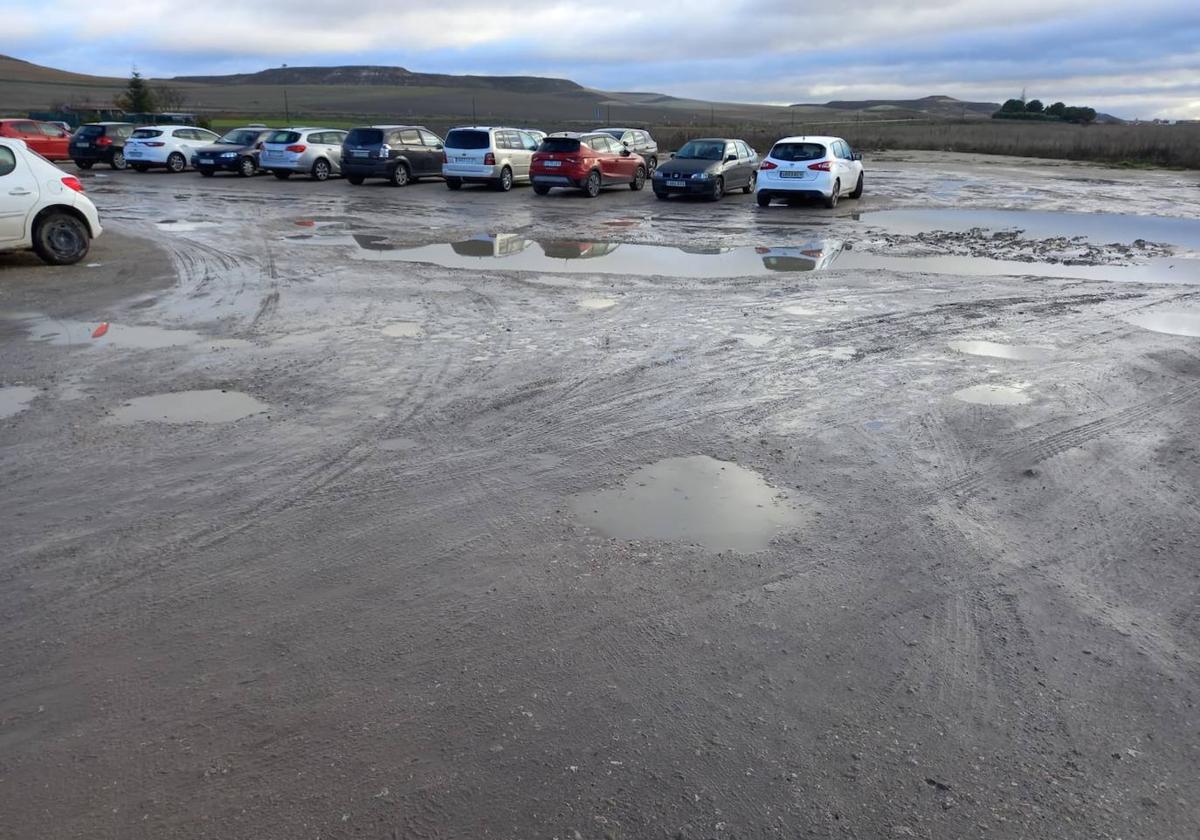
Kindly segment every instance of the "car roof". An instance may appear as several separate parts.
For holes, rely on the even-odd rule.
[[[422,129],[429,130],[424,127],[426,126],[416,125],[388,124],[373,124],[371,125],[355,126],[355,128],[391,129]]]
[[[600,131],[577,132],[565,131],[563,132],[557,132],[547,135],[547,138],[559,138],[580,139],[597,136],[604,133]]]
[[[167,124],[145,124],[136,126],[137,129],[156,129],[165,130],[188,129],[197,129],[210,131],[199,126]]]
[[[807,135],[803,136],[792,136],[782,138],[775,143],[786,142],[807,142],[822,143],[827,145],[836,142],[845,142],[843,138],[830,136]]]
[[[135,124],[123,121],[98,121],[94,122],[82,123],[79,127],[101,125],[99,126],[120,125],[133,125]]]
[[[595,132],[604,132],[619,131],[623,132],[627,131],[640,130],[644,131],[646,129],[638,129],[626,127],[611,126],[613,127],[606,127],[594,129]]]
[[[686,142],[747,142],[738,138],[714,137],[702,137],[698,138],[691,138]]]

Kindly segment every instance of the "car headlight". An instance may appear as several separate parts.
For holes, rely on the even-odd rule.
[[[699,180],[707,180],[710,176],[708,172],[698,172],[691,175],[692,179]]]
[[[221,158],[232,158],[237,156],[237,152],[227,152],[221,154]]]

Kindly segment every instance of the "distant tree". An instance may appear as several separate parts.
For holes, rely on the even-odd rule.
[[[156,109],[155,95],[149,86],[135,67],[132,72],[124,93],[115,98],[114,103],[120,108],[128,112],[139,113],[153,113]]]
[[[157,85],[152,91],[159,107],[165,111],[174,112],[181,112],[189,99],[186,92],[176,87],[165,85]]]
[[[1025,103],[1020,99],[1009,99],[1003,103],[1000,110],[1004,113],[1017,113],[1025,111]]]
[[[1045,113],[1051,116],[1059,117],[1063,117],[1067,108],[1064,103],[1060,101],[1058,101],[1046,108]]]
[[[1034,99],[1027,102],[1025,106],[1025,111],[1032,113],[1040,113],[1043,111],[1044,107],[1043,103],[1038,99]]]

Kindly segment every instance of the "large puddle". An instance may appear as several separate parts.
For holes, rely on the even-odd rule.
[[[964,388],[954,392],[953,397],[961,401],[977,405],[992,406],[1004,406],[1025,405],[1031,403],[1031,398],[1026,390],[1027,385],[1003,385],[981,384]]]
[[[758,473],[734,463],[719,461],[705,455],[667,459],[638,469],[617,488],[582,494],[572,501],[573,510],[584,522],[604,535],[620,539],[678,541],[699,544],[713,551],[729,550],[746,553],[762,550],[781,532],[798,528],[802,523],[801,515],[776,488],[771,487]]]
[[[188,330],[134,325],[112,322],[103,327],[100,335],[93,336],[104,322],[98,321],[88,322],[66,319],[58,319],[36,313],[19,313],[2,316],[6,319],[19,321],[31,340],[59,346],[99,348],[108,347],[139,349],[159,349],[174,346],[194,344],[206,340],[202,334]]]
[[[25,410],[39,393],[38,389],[26,386],[12,386],[8,387],[0,387],[0,419],[13,416]]]
[[[665,276],[704,279],[777,275],[832,269],[881,270],[966,276],[1028,276],[1109,281],[1200,284],[1200,260],[1157,256],[1137,265],[1083,265],[1032,262],[958,255],[896,256],[855,251],[844,239],[815,238],[792,245],[775,247],[736,247],[704,249],[642,244],[565,240],[536,240],[510,234],[482,235],[459,241],[416,245],[390,242],[380,235],[334,233],[285,237],[294,244],[308,246],[336,246],[350,248],[352,258],[372,262],[424,263],[452,269],[575,274],[611,274],[627,276]]]
[[[1046,361],[1053,357],[1054,352],[1053,348],[1029,345],[1011,345],[988,341],[974,340],[955,340],[948,343],[950,349],[963,354],[1018,361]]]
[[[155,422],[174,424],[199,423],[227,423],[267,411],[268,405],[244,393],[211,389],[174,392],[136,398],[113,411],[111,419],[113,423],[124,424]]]
[[[1138,313],[1128,316],[1125,320],[1129,323],[1151,331],[1180,336],[1195,337],[1200,337],[1200,311],[1150,311]]]

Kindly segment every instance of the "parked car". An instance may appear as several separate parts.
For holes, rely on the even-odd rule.
[[[332,175],[341,174],[342,145],[347,135],[347,131],[327,128],[299,127],[271,131],[263,142],[259,162],[261,168],[272,173],[276,178],[286,179],[293,174],[307,173],[316,181],[325,181]]]
[[[500,191],[509,191],[514,183],[528,182],[531,158],[540,145],[540,139],[523,130],[503,127],[471,126],[452,129],[446,134],[442,170],[447,187],[452,190],[460,189],[463,183],[485,183]]]
[[[772,199],[806,197],[823,199],[827,208],[834,208],[843,193],[856,200],[863,194],[864,172],[861,155],[854,152],[845,140],[835,137],[813,136],[786,137],[777,142],[759,166],[756,189],[758,205],[762,207],[768,206]]]
[[[23,140],[29,150],[35,152],[52,161],[63,161],[72,159],[68,147],[70,132],[55,123],[26,119],[0,119],[0,137],[4,137]]]
[[[396,186],[404,186],[421,177],[441,176],[444,145],[442,138],[422,126],[377,125],[352,128],[343,143],[342,168],[347,181],[353,185],[361,185],[366,178],[381,178]]]
[[[653,173],[659,164],[659,154],[658,145],[649,132],[641,129],[621,128],[600,128],[595,131],[604,133],[614,138],[624,146],[644,158],[649,173]]]
[[[532,158],[530,171],[534,192],[539,195],[545,195],[554,187],[582,189],[589,197],[596,197],[603,186],[626,184],[635,191],[643,189],[647,176],[647,167],[644,159],[623,146],[608,134],[564,132],[548,135]]]
[[[135,129],[134,124],[123,122],[99,122],[81,125],[70,139],[69,147],[70,155],[76,166],[82,169],[90,169],[97,163],[105,163],[115,170],[124,170],[128,165],[124,152],[125,145]]]
[[[67,174],[31,150],[23,140],[0,138],[0,250],[34,250],[43,261],[53,265],[65,265],[77,262],[87,256],[92,239],[100,235],[102,230],[96,206],[83,194],[84,187],[77,177]]]
[[[197,148],[192,155],[192,164],[202,176],[211,177],[218,171],[227,171],[235,173],[242,177],[250,177],[258,173],[260,168],[260,154],[265,140],[273,131],[259,124],[230,130],[210,144]]]
[[[786,247],[758,247],[754,249],[768,270],[786,272],[809,271],[829,268],[846,247],[844,241],[828,239],[814,239],[800,246]]]
[[[741,188],[745,194],[753,193],[758,163],[757,154],[742,140],[727,138],[705,138],[687,141],[677,153],[655,170],[652,182],[655,195],[660,199],[666,199],[671,195],[702,195],[714,201],[721,199],[728,190]]]
[[[165,167],[170,173],[179,173],[186,169],[197,148],[208,145],[218,139],[218,135],[205,129],[192,126],[167,125],[137,127],[125,143],[124,153],[129,166],[137,172],[144,172],[153,167]]]

